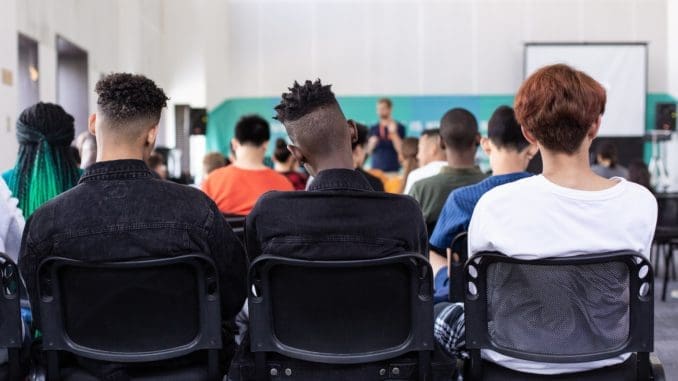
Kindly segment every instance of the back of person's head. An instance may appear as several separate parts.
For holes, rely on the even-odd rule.
[[[114,137],[110,140],[117,145],[123,144],[134,145],[143,144],[149,147],[149,153],[154,144],[162,110],[166,105],[168,98],[163,91],[151,80],[141,75],[126,73],[113,73],[104,77],[96,84],[95,91],[98,95],[97,134]]]
[[[43,203],[76,185],[80,175],[79,170],[70,149],[70,145],[74,138],[74,118],[70,115],[59,105],[48,103],[38,103],[28,108],[21,113],[16,123],[16,134],[19,145],[18,157],[8,185],[13,194],[19,201],[19,206],[27,219]]]
[[[592,131],[592,127],[596,124],[605,110],[606,96],[605,89],[597,82],[585,73],[563,64],[542,67],[527,78],[520,88],[515,99],[515,111],[516,117],[521,126],[539,143],[540,147],[557,153],[573,154],[579,150],[587,135],[592,132],[591,138],[595,137],[596,130]]]
[[[355,138],[354,124],[347,121],[329,85],[323,85],[319,79],[313,82],[308,80],[302,85],[296,82],[289,88],[289,92],[282,94],[281,103],[274,108],[277,114],[275,118],[283,123],[291,140],[290,149],[297,160],[303,164],[317,163],[321,161],[332,162],[343,165],[348,165],[352,162],[351,145]],[[308,168],[310,173],[314,176],[314,168]]]
[[[417,157],[419,166],[424,166],[434,161],[441,160],[445,160],[445,156],[443,151],[440,146],[440,130],[437,128],[433,129],[428,129],[423,131],[420,136],[418,143],[418,150]]]
[[[235,130],[235,138],[240,145],[250,145],[256,147],[260,147],[270,140],[270,129],[269,124],[265,119],[258,115],[245,115],[236,123]]]
[[[530,143],[526,139],[523,134],[520,126],[516,119],[514,110],[508,106],[500,106],[493,113],[488,123],[488,137],[497,148],[514,150],[519,152],[528,147]]]
[[[651,175],[647,166],[643,161],[634,161],[629,164],[628,169],[628,180],[643,186],[649,190],[654,193],[654,190],[651,184]]]
[[[224,155],[219,152],[212,152],[205,155],[203,159],[203,168],[204,174],[209,174],[215,170],[225,166],[228,164],[228,160],[226,159]]]
[[[468,110],[461,108],[454,108],[445,113],[440,122],[440,135],[443,143],[446,149],[456,152],[467,152],[471,150],[475,151],[479,140],[478,125],[475,116]]]
[[[416,160],[418,151],[418,147],[419,139],[415,137],[408,137],[403,140],[401,150],[401,155],[403,160],[412,160],[412,159]]]
[[[357,135],[356,133],[357,138],[353,141],[351,145],[353,150],[355,151],[357,147],[365,148],[368,140],[368,136],[369,130],[366,125],[359,123],[355,123]]]
[[[282,163],[287,163],[291,156],[291,153],[287,147],[287,143],[283,138],[277,138],[275,148],[273,155],[273,159],[277,162]]]
[[[597,150],[597,156],[598,160],[604,160],[608,162],[610,168],[614,168],[617,164],[618,160],[618,156],[617,147],[613,142],[609,141],[605,141],[600,144]]]

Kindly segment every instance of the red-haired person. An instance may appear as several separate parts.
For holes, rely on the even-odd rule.
[[[543,161],[543,171],[541,175],[529,177],[497,187],[484,194],[475,207],[468,231],[469,256],[485,251],[496,251],[521,259],[535,259],[572,256],[621,250],[632,250],[649,257],[657,216],[657,202],[646,188],[619,177],[605,178],[593,172],[589,164],[589,149],[599,130],[606,101],[606,92],[601,85],[585,73],[564,65],[545,66],[534,73],[522,84],[515,98],[515,114],[526,139],[539,147]],[[628,354],[591,362],[559,364],[520,360],[487,350],[482,353],[484,359],[520,372],[539,374],[559,374],[585,371],[620,364],[628,358]],[[435,331],[436,338],[447,351],[456,354],[464,337],[462,304],[453,304],[442,308],[438,304]],[[604,322],[607,327],[622,326],[623,322],[608,321],[625,315],[617,312],[627,307],[622,303],[613,303],[602,298],[601,303],[608,302],[609,310]],[[572,316],[565,313],[553,314],[541,310],[542,319],[550,319],[553,327],[572,324]],[[512,308],[511,313],[525,320],[535,313],[523,308]],[[531,335],[548,334],[546,329]],[[521,300],[524,307],[530,301]],[[551,331],[562,336],[563,331]]]

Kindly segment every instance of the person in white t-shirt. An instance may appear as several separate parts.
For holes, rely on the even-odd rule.
[[[421,135],[419,139],[418,146],[417,159],[420,167],[410,172],[406,179],[406,183],[403,194],[409,194],[414,183],[423,179],[439,174],[441,169],[448,164],[444,149],[441,147],[439,128],[425,130]]]
[[[17,261],[21,243],[23,231],[25,223],[22,211],[17,206],[19,201],[12,196],[11,192],[4,180],[0,179],[0,252],[6,254],[16,262]]]
[[[566,65],[551,65],[538,70],[523,83],[515,98],[515,114],[527,140],[540,148],[543,162],[543,174],[497,187],[486,193],[475,207],[468,231],[470,256],[483,251],[498,251],[517,258],[530,259],[571,256],[619,250],[633,250],[649,258],[657,217],[657,201],[646,188],[618,177],[607,179],[596,174],[590,169],[588,154],[592,142],[598,134],[606,99],[605,89],[589,76]],[[629,355],[584,363],[562,364],[541,363],[512,358],[486,349],[482,354],[483,358],[510,369],[533,374],[558,374],[585,371],[622,363]],[[436,320],[436,338],[447,351],[454,354],[462,348],[463,306],[458,303],[441,308]]]

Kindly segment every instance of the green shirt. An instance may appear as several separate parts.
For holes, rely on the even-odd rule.
[[[446,166],[441,169],[440,173],[434,176],[417,181],[413,186],[409,194],[418,201],[420,205],[427,225],[435,224],[450,193],[457,188],[477,183],[488,177],[478,167],[458,169]]]

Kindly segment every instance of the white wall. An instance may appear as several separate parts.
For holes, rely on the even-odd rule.
[[[16,12],[16,0],[0,0],[0,71],[4,69],[11,71],[14,81],[12,86],[5,85],[0,80],[0,171],[3,171],[11,166],[16,158],[17,146],[15,135],[15,124],[17,113],[17,90],[18,35],[16,31],[16,20],[14,16]]]
[[[412,0],[391,1],[387,0],[234,0],[229,3],[226,22],[229,39],[214,48],[228,51],[229,63],[208,69],[208,78],[226,74],[229,85],[207,83],[208,104],[218,103],[219,99],[240,96],[271,96],[280,94],[294,79],[301,80],[319,77],[335,85],[335,91],[345,95],[401,94],[513,94],[523,78],[523,43],[533,41],[649,41],[649,92],[665,92],[667,88],[667,0],[456,0],[452,1]]]
[[[668,0],[667,9],[667,31],[668,61],[668,91],[673,97],[678,99],[678,0]],[[674,191],[678,191],[678,133],[674,133],[671,141],[667,145],[667,169],[669,173],[671,186],[670,190]]]

